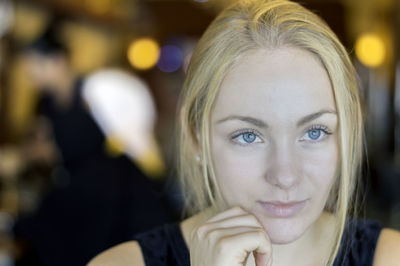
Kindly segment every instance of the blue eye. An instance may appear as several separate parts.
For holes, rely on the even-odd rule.
[[[256,137],[257,136],[253,133],[246,133],[242,134],[242,137],[245,142],[249,143],[253,143],[255,141]]]
[[[327,135],[331,135],[332,133],[327,127],[320,125],[316,126],[314,126],[309,129],[308,130],[304,136],[300,139],[301,141],[318,142],[323,140],[326,136]]]
[[[246,145],[256,143],[262,142],[262,141],[257,133],[249,130],[245,130],[234,134],[231,138],[232,140],[237,143],[242,145]]]
[[[319,129],[312,129],[314,130],[309,130],[307,133],[309,138],[313,140],[317,140],[321,135],[321,130]]]

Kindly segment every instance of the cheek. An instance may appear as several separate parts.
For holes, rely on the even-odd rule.
[[[253,149],[252,151],[241,148],[236,148],[223,143],[222,141],[215,141],[212,146],[212,153],[214,165],[214,168],[218,184],[225,199],[230,203],[237,203],[236,201],[243,195],[248,195],[244,192],[254,190],[254,186],[257,179],[262,173],[263,160],[264,156],[261,151],[256,151]]]
[[[321,188],[325,188],[320,192],[324,191],[329,190],[332,184],[335,177],[338,161],[338,151],[337,146],[334,142],[324,149],[320,150],[312,154],[308,154],[302,158],[304,158],[304,170],[307,176],[311,179],[315,186]]]

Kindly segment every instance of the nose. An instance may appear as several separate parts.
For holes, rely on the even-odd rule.
[[[299,184],[302,178],[301,163],[300,165],[299,159],[294,148],[290,147],[289,143],[283,143],[274,146],[270,152],[268,166],[265,175],[267,182],[283,190],[289,190]]]

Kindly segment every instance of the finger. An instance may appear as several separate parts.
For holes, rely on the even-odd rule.
[[[260,259],[262,264],[263,260],[268,260],[272,253],[272,248],[271,243],[267,234],[265,231],[259,228],[254,229],[256,230],[243,231],[245,232],[230,234],[220,238],[218,244],[222,250],[235,251],[236,254],[247,254],[253,251],[260,254]],[[240,259],[246,259],[244,257]]]
[[[253,251],[253,258],[254,256],[256,266],[268,266],[272,265],[272,252],[269,254],[262,253],[255,251]]]
[[[220,221],[210,223],[206,223],[202,225],[197,228],[196,233],[199,238],[204,238],[202,237],[208,233],[208,232],[220,229],[234,227],[248,227],[263,228],[262,226],[254,215],[249,214],[245,214],[245,215],[236,216],[227,218],[223,220],[218,220]]]
[[[213,245],[222,239],[227,238],[233,238],[236,236],[248,233],[251,233],[259,230],[263,230],[258,227],[254,227],[243,226],[239,227],[220,228],[213,230],[212,230],[208,232],[204,236],[204,238],[208,239]]]
[[[228,218],[234,216],[248,214],[244,209],[238,206],[236,206],[229,209],[214,216],[208,220],[207,221],[208,223],[213,222],[214,222]]]
[[[254,215],[248,213],[240,215],[226,218],[218,221],[205,223],[206,226],[212,228],[216,228],[220,227],[223,228],[241,226],[245,226],[262,227],[261,223],[258,220]]]

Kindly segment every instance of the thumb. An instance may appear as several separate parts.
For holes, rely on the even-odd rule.
[[[255,261],[256,266],[270,266],[272,265],[272,261],[271,254],[256,252],[258,251],[253,251],[253,254]]]

